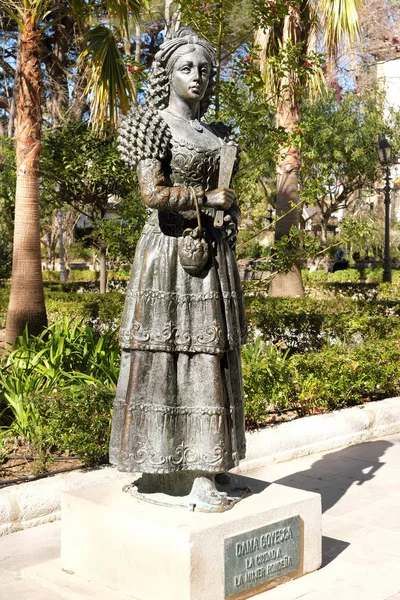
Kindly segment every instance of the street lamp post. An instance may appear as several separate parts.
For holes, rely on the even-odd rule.
[[[383,191],[385,196],[384,200],[385,206],[385,231],[384,254],[384,262],[383,281],[391,283],[392,279],[391,268],[390,245],[390,165],[392,161],[392,149],[384,134],[380,134],[377,149],[378,157],[381,165],[385,170],[385,185],[382,191]]]

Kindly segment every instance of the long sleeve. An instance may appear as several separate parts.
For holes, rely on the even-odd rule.
[[[199,204],[203,203],[204,192],[197,187],[196,189],[177,185],[172,185],[167,176],[163,171],[161,162],[156,159],[145,159],[140,161],[137,167],[138,178],[142,199],[148,207],[164,211],[186,211],[195,209],[195,204],[194,195],[196,194]]]

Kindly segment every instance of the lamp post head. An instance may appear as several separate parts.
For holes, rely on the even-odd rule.
[[[384,134],[380,134],[378,143],[377,148],[377,152],[380,164],[383,166],[388,166],[392,161],[392,149],[390,144],[386,138]]]

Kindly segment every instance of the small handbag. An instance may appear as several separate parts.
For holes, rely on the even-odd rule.
[[[205,231],[201,224],[201,216],[197,198],[194,189],[189,187],[192,190],[196,211],[198,226],[194,228],[188,228],[184,230],[182,236],[179,241],[178,253],[181,265],[186,272],[191,275],[199,274],[203,270],[209,259],[209,246],[208,242],[205,238]]]

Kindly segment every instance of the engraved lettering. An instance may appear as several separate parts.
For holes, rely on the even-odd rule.
[[[249,531],[225,540],[225,596],[228,597],[285,575],[298,569],[300,565],[300,516],[286,519],[274,524],[265,526],[257,530]]]

